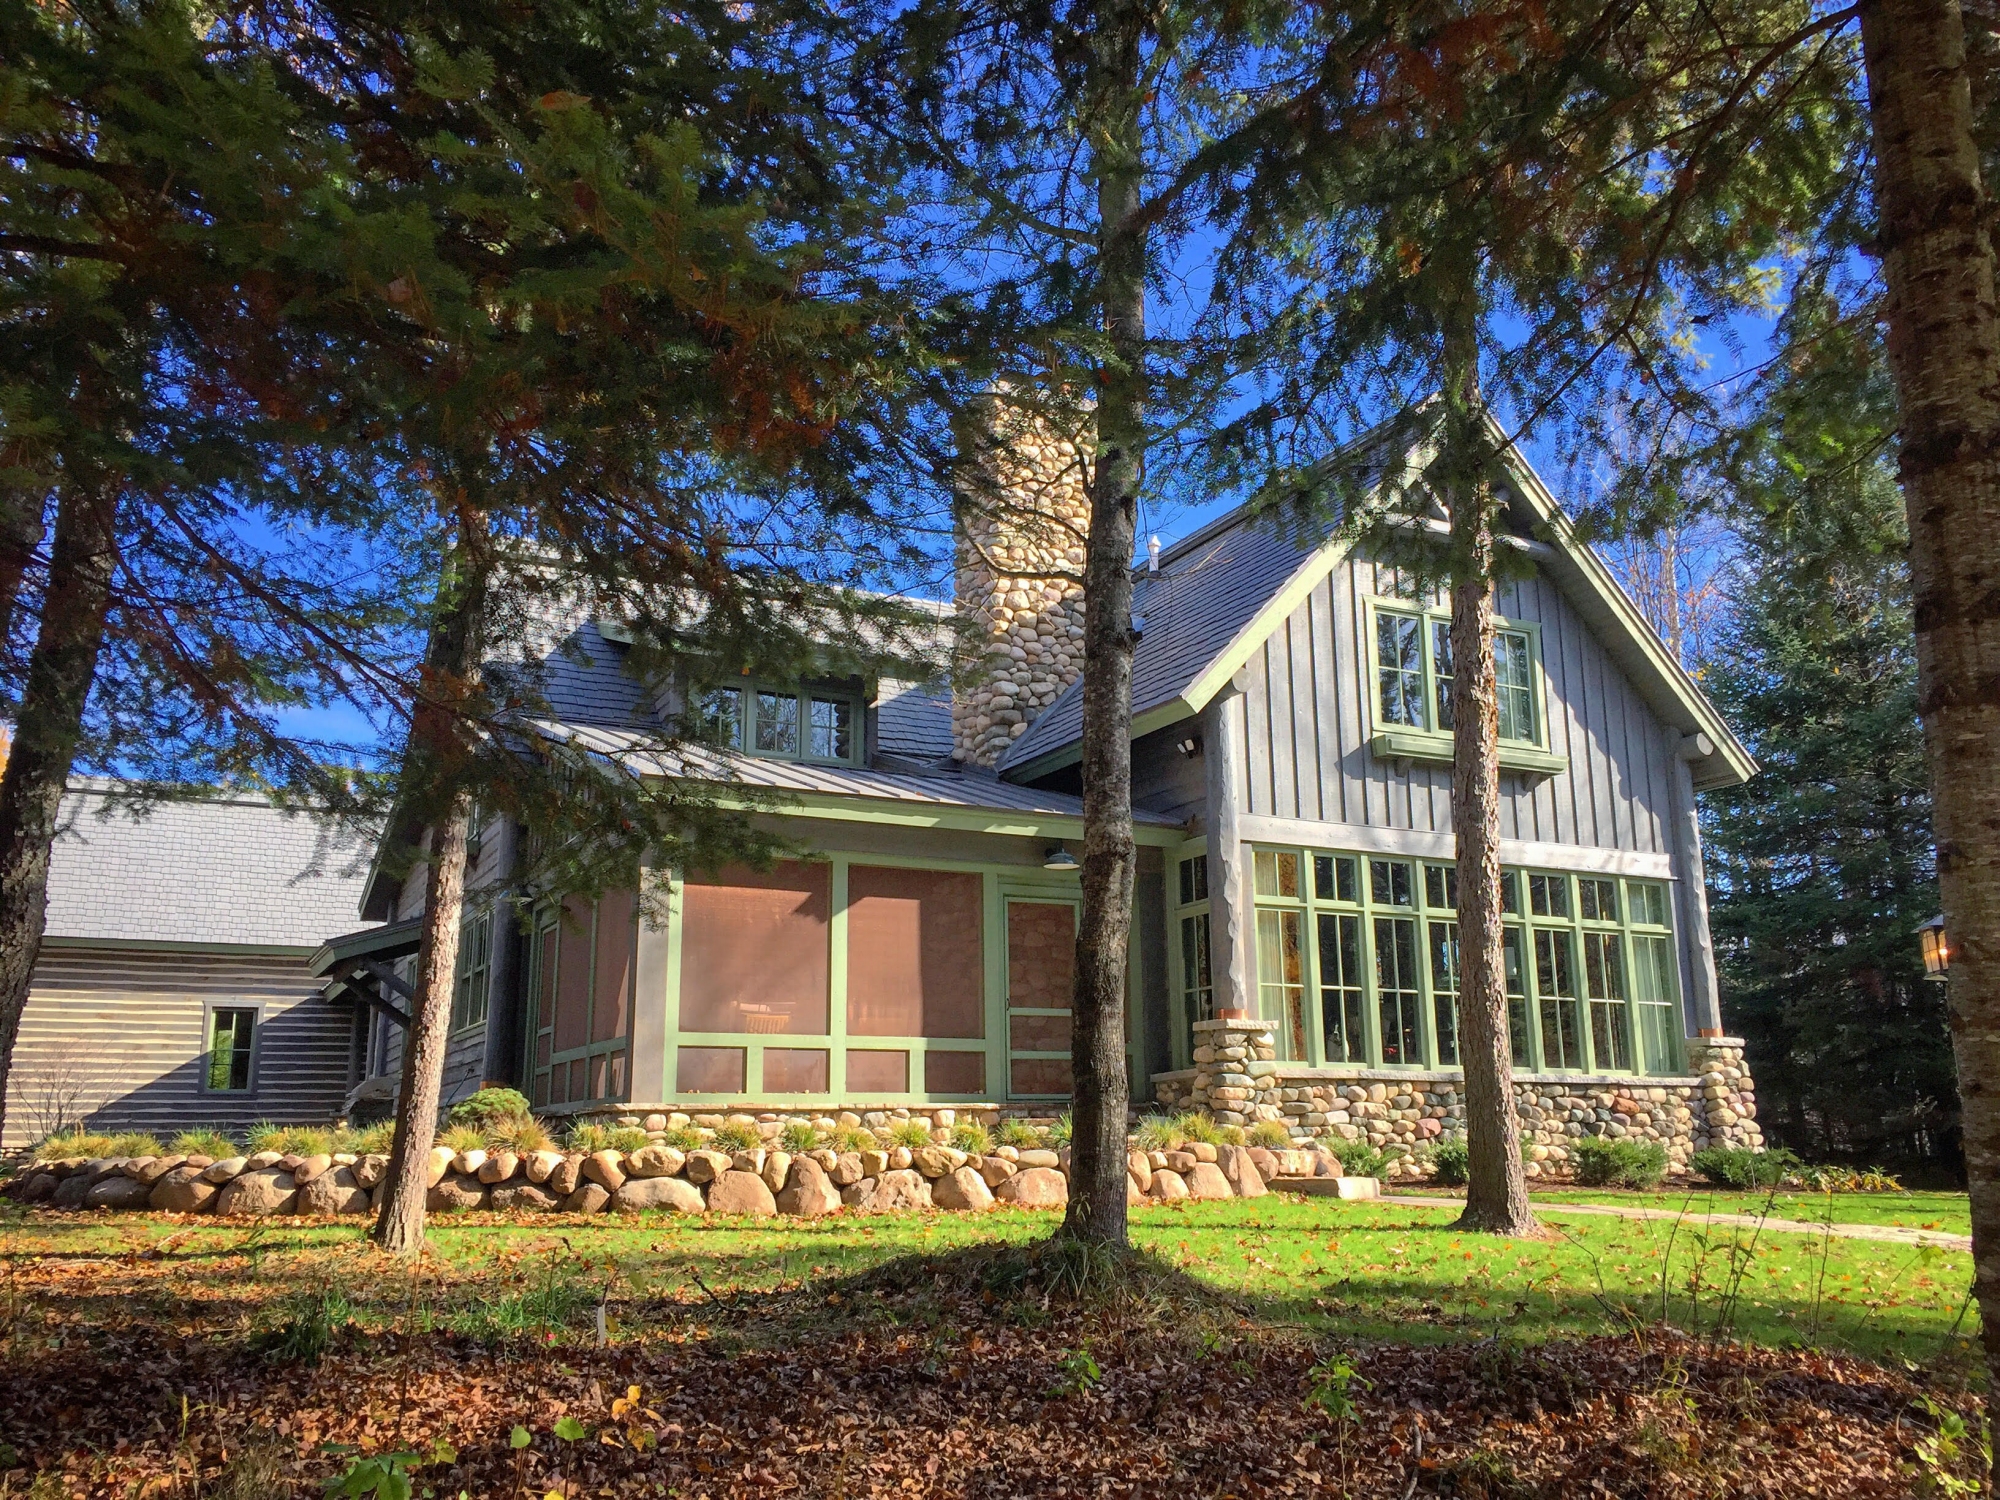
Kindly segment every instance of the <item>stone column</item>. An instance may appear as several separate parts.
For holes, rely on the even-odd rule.
[[[1690,1072],[1699,1077],[1699,1099],[1693,1100],[1695,1149],[1710,1146],[1762,1150],[1764,1142],[1756,1117],[1754,1082],[1745,1059],[1745,1043],[1741,1038],[1717,1036],[1689,1039]]]
[[[1249,857],[1239,833],[1240,793],[1244,760],[1238,708],[1243,694],[1233,680],[1219,691],[1202,713],[1206,811],[1206,831],[1212,976],[1216,1009],[1238,1009],[1253,1017],[1257,1010],[1254,980],[1254,938]]]
[[[1083,660],[1083,572],[1091,509],[1086,483],[1088,450],[1082,436],[1060,433],[1042,416],[1009,403],[1003,395],[990,396],[962,439],[968,461],[955,503],[956,558],[955,595],[959,618],[971,627],[956,674],[952,708],[954,756],[963,763],[992,767],[1027,727],[1081,672]]]
[[[1723,1029],[1719,1006],[1719,990],[1705,895],[1705,875],[1695,793],[1692,784],[1691,761],[1713,752],[1713,743],[1700,733],[1683,738],[1669,729],[1674,829],[1674,861],[1678,894],[1678,926],[1688,958],[1689,991],[1684,1024],[1691,1022],[1697,1036],[1721,1037]]]
[[[1260,1113],[1261,1094],[1276,1093],[1271,1071],[1276,1055],[1274,1036],[1263,1021],[1230,1019],[1197,1022],[1193,1025],[1195,1074],[1190,1099],[1191,1107],[1223,1124],[1246,1125],[1262,1118],[1277,1118],[1280,1112]]]

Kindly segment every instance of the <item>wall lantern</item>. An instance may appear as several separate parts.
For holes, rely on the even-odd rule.
[[[1952,952],[1947,936],[1943,917],[1939,915],[1920,925],[1916,930],[1919,937],[1926,978],[1939,981],[1947,979]]]
[[[1177,749],[1187,759],[1199,758],[1203,752],[1203,740],[1199,734],[1194,734],[1177,741]]]
[[[1066,872],[1077,872],[1080,868],[1078,861],[1061,846],[1057,845],[1046,851],[1042,867],[1047,870]]]

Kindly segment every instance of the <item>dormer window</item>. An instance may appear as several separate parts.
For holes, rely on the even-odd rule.
[[[757,756],[824,763],[858,764],[861,757],[861,704],[854,693],[834,688],[796,688],[758,683],[710,688],[700,699],[700,720],[704,739]]]

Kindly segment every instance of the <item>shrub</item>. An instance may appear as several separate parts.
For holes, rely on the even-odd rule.
[[[811,1124],[803,1121],[792,1121],[785,1124],[779,1135],[779,1145],[786,1151],[795,1155],[801,1155],[818,1148],[820,1141],[820,1131]]]
[[[984,1124],[975,1120],[957,1122],[951,1129],[950,1143],[954,1148],[971,1156],[984,1156],[991,1151],[993,1144],[991,1134]]]
[[[213,1129],[201,1128],[178,1133],[169,1144],[171,1153],[189,1156],[204,1155],[219,1160],[233,1156],[238,1148],[227,1135]]]
[[[1144,1151],[1165,1151],[1177,1149],[1182,1145],[1185,1138],[1175,1117],[1150,1113],[1142,1118],[1133,1134],[1134,1148]]]
[[[754,1149],[762,1144],[761,1135],[752,1127],[739,1122],[726,1122],[713,1130],[709,1145],[715,1150],[729,1152]]]
[[[902,1146],[914,1150],[933,1144],[932,1131],[928,1123],[917,1118],[894,1122],[889,1128],[888,1139],[891,1146]]]
[[[447,1124],[489,1129],[500,1121],[522,1119],[532,1114],[528,1098],[515,1089],[487,1087],[481,1089],[452,1107],[447,1117]]]
[[[1045,1138],[1041,1131],[1024,1120],[1014,1117],[1009,1117],[1000,1121],[996,1136],[996,1144],[1021,1149],[1035,1149],[1043,1146]]]
[[[1246,1131],[1241,1125],[1221,1125],[1216,1128],[1217,1145],[1245,1145],[1247,1141]]]
[[[1223,1128],[1207,1115],[1190,1111],[1177,1117],[1173,1123],[1185,1144],[1200,1143],[1216,1145],[1226,1144]]]
[[[1665,1173],[1667,1162],[1665,1146],[1656,1141],[1585,1136],[1571,1147],[1580,1182],[1592,1186],[1613,1186],[1648,1191],[1658,1186]]]
[[[1783,1149],[1755,1152],[1742,1148],[1711,1147],[1695,1153],[1690,1159],[1690,1167],[1713,1184],[1740,1190],[1777,1186],[1789,1173],[1800,1170],[1801,1164],[1795,1153]]]
[[[454,1124],[448,1126],[436,1136],[436,1144],[458,1152],[486,1149],[487,1144],[486,1132],[475,1126],[464,1124]]]
[[[334,1346],[343,1331],[355,1321],[352,1305],[342,1290],[335,1288],[293,1294],[280,1306],[275,1323],[254,1338],[253,1343],[273,1361],[317,1365],[326,1352]]]
[[[1469,1181],[1469,1145],[1464,1135],[1453,1135],[1440,1138],[1429,1152],[1435,1179],[1440,1184],[1459,1187]]]
[[[855,1152],[879,1148],[880,1143],[873,1133],[859,1126],[837,1125],[827,1136],[829,1147],[837,1152]]]
[[[1047,1132],[1047,1139],[1052,1147],[1059,1149],[1070,1146],[1073,1135],[1073,1121],[1071,1113],[1066,1111],[1059,1116]]]
[[[1883,1193],[1904,1191],[1899,1179],[1893,1175],[1874,1168],[1859,1170],[1844,1166],[1816,1164],[1797,1168],[1796,1176],[1801,1186],[1811,1191],[1835,1193]]]
[[[1247,1131],[1247,1143],[1252,1146],[1259,1146],[1275,1150],[1291,1149],[1293,1143],[1290,1130],[1284,1123],[1277,1121],[1261,1121]]]
[[[1386,1154],[1363,1139],[1350,1140],[1336,1136],[1322,1137],[1322,1142],[1330,1154],[1340,1161],[1346,1175],[1381,1178],[1389,1160]]]
[[[555,1142],[551,1133],[541,1122],[530,1115],[520,1117],[499,1119],[487,1128],[488,1139],[492,1145],[524,1156],[553,1149]]]

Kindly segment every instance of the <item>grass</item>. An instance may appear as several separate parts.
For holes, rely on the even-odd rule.
[[[1886,1225],[1962,1234],[1970,1233],[1969,1200],[1964,1193],[1928,1192],[1830,1194],[1798,1192],[1742,1192],[1668,1187],[1652,1194],[1582,1190],[1537,1191],[1532,1195],[1536,1202],[1596,1203],[1623,1206],[1635,1204],[1677,1210],[1686,1204],[1690,1212],[1759,1215],[1815,1223]]]
[[[1526,1341],[1640,1328],[1666,1315],[1676,1326],[1776,1345],[1809,1344],[1920,1364],[1961,1357],[1977,1334],[1977,1312],[1965,1309],[1971,1256],[1935,1248],[1599,1216],[1561,1221],[1548,1242],[1494,1241],[1451,1229],[1455,1209],[1273,1197],[1258,1200],[1137,1207],[1130,1216],[1134,1243],[1241,1308],[1240,1315],[1318,1336],[1424,1344],[1505,1336]],[[531,1332],[589,1340],[599,1300],[628,1337],[681,1328],[693,1311],[727,1312],[737,1339],[783,1343],[801,1318],[835,1317],[855,1280],[911,1254],[929,1257],[1041,1240],[1055,1224],[1052,1213],[1009,1210],[988,1214],[807,1221],[557,1219],[526,1225],[459,1217],[433,1221],[436,1278],[424,1291],[437,1326],[496,1339]],[[18,1269],[98,1258],[98,1269],[63,1321],[134,1315],[184,1326],[193,1308],[239,1319],[265,1304],[292,1309],[316,1287],[344,1285],[348,1312],[361,1329],[392,1327],[412,1296],[406,1276],[384,1276],[358,1225],[159,1225],[142,1217],[73,1219],[10,1212],[0,1220],[0,1246]]]

